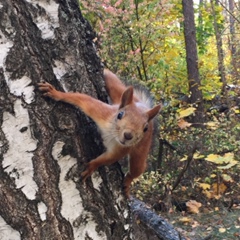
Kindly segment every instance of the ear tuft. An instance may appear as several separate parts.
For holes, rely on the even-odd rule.
[[[129,87],[127,87],[127,88],[123,93],[121,97],[121,102],[119,108],[120,109],[130,104],[131,102],[132,104],[133,98],[133,87],[131,86]]]
[[[154,107],[148,111],[147,112],[147,113],[149,117],[148,121],[149,121],[155,117],[159,112],[161,109],[162,105],[160,104]]]

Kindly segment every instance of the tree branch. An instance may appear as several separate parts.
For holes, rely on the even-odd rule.
[[[181,236],[180,236],[179,232],[176,231],[173,226],[160,216],[158,215],[147,207],[144,203],[136,199],[132,198],[131,200],[130,207],[132,211],[135,222],[140,220],[140,223],[136,224],[135,224],[137,228],[144,228],[143,234],[145,234],[146,229],[148,232],[148,239],[152,239],[171,240],[185,240],[185,238]],[[146,239],[146,234],[145,236],[141,236],[140,240],[141,239]],[[151,233],[149,233],[150,229]]]

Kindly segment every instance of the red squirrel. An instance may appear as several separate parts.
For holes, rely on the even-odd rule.
[[[112,105],[105,103],[85,94],[81,93],[64,92],[58,91],[49,83],[40,83],[38,84],[40,91],[43,91],[45,96],[49,97],[57,101],[63,101],[78,107],[95,122],[100,130],[106,151],[102,154],[88,163],[85,171],[81,172],[82,180],[84,181],[99,167],[103,165],[109,165],[123,158],[124,156],[129,155],[129,170],[124,179],[124,193],[129,199],[130,193],[130,188],[131,182],[145,171],[147,156],[151,146],[153,127],[153,123],[152,119],[157,115],[161,108],[161,104],[152,108],[149,106],[147,97],[142,92],[134,91],[132,86],[127,87],[120,81],[118,77],[109,70],[105,69],[104,72],[104,77],[106,88],[112,103]]]

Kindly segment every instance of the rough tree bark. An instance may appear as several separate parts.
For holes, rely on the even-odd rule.
[[[95,37],[91,28],[81,15],[77,2],[73,0],[0,0],[0,236],[0,240],[19,239],[43,240],[78,239],[107,239],[112,240],[135,239],[132,226],[131,214],[128,203],[122,194],[122,173],[118,164],[101,168],[84,184],[78,179],[85,163],[102,153],[101,139],[94,123],[79,110],[69,105],[44,98],[35,87],[39,81],[47,81],[62,90],[84,92],[106,102],[107,98],[102,77],[102,69],[100,60],[97,56],[92,42]],[[162,238],[159,234],[143,232],[141,236],[145,239],[179,239],[177,232],[169,225],[161,220],[161,224],[165,226],[165,234]],[[135,229],[141,228],[141,224],[136,224]],[[154,216],[156,222],[158,216]]]
[[[202,92],[200,88],[201,84],[198,67],[198,58],[196,40],[196,31],[194,19],[194,15],[193,0],[182,0],[183,11],[184,21],[184,33],[186,52],[187,70],[188,74],[188,78],[190,98],[190,103],[195,105],[197,109],[195,115],[192,120],[195,123],[203,122],[203,116],[204,111],[203,102]]]
[[[60,239],[128,239],[130,234],[129,225],[129,213],[127,202],[122,196],[121,189],[122,173],[117,165],[106,168],[101,168],[86,185],[82,184],[79,178],[80,168],[88,161],[101,153],[100,138],[94,123],[78,110],[63,103],[56,103],[48,99],[43,98],[35,88],[36,83],[40,81],[48,81],[58,88],[63,88],[68,91],[81,91],[106,101],[106,95],[103,83],[100,60],[96,55],[92,40],[95,37],[88,23],[81,17],[77,1],[0,0],[0,86],[0,106],[1,110],[0,119],[0,200],[0,239]]]

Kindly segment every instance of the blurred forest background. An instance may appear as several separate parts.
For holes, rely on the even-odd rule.
[[[156,100],[162,102],[163,109],[158,120],[159,124],[156,143],[149,161],[148,171],[134,184],[134,192],[137,197],[151,204],[157,210],[169,213],[176,210],[196,213],[200,211],[207,213],[223,209],[230,211],[239,206],[240,200],[240,168],[240,61],[240,0],[129,0],[82,0],[80,4],[81,11],[89,21],[96,32],[95,44],[99,55],[106,66],[124,79],[137,80],[150,89]],[[226,226],[220,224],[217,233],[230,232],[233,240],[240,236],[239,228],[229,230]],[[240,218],[233,218],[230,226],[239,226]],[[187,219],[182,223],[193,224],[192,219]]]

